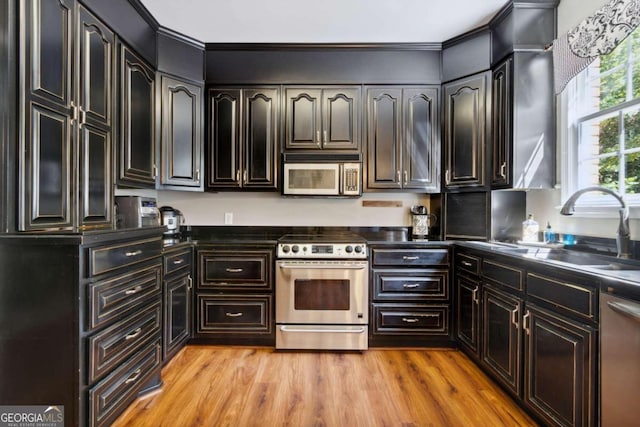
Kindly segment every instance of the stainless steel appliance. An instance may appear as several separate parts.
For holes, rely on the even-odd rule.
[[[115,196],[116,212],[116,228],[137,228],[151,226],[160,226],[160,216],[156,199],[152,197],[134,196]]]
[[[426,207],[421,205],[415,205],[410,207],[410,211],[412,215],[412,237],[419,239],[426,239],[429,235],[429,231],[431,226],[436,223],[436,218],[434,214],[429,214]]]
[[[638,402],[637,392],[640,382],[640,303],[608,294],[602,292],[600,300],[601,332],[601,423],[602,427],[638,425],[637,414],[635,409]]]
[[[178,210],[170,206],[163,206],[158,209],[161,215],[161,224],[167,227],[167,231],[163,233],[165,237],[175,237],[180,235],[180,227],[184,222],[184,217],[182,213]]]
[[[283,165],[283,194],[297,196],[330,196],[341,197],[361,195],[362,167],[359,155],[336,155],[332,156],[306,155],[298,155],[290,154],[284,156]]]
[[[276,275],[276,349],[363,350],[368,348],[368,257],[365,241],[357,236],[299,236],[289,235],[280,239],[277,248]]]

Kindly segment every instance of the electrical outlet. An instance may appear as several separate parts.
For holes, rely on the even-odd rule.
[[[229,225],[233,224],[233,213],[229,212],[228,212],[224,214],[224,223],[225,225]]]

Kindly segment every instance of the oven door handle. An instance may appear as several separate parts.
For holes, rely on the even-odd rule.
[[[346,265],[338,264],[332,265],[310,264],[299,264],[279,263],[279,267],[282,269],[300,269],[313,270],[320,269],[343,270],[363,270],[367,268],[367,265],[354,265],[344,264]]]
[[[300,333],[300,332],[323,333],[339,333],[356,334],[360,334],[366,332],[366,328],[362,327],[357,329],[343,330],[345,329],[308,329],[290,328],[286,326],[280,326],[280,330],[283,332],[295,332]]]

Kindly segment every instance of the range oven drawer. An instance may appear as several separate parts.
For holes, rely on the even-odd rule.
[[[277,325],[276,330],[276,349],[288,349],[311,350],[317,349],[330,350],[366,350],[368,347],[368,325],[363,325]]]

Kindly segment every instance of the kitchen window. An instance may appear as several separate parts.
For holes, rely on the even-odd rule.
[[[567,141],[563,151],[564,166],[563,171],[563,200],[580,188],[596,185],[604,186],[622,195],[630,206],[640,207],[640,28],[636,30],[611,52],[597,59],[570,83],[561,98],[562,110],[567,113],[561,121],[567,124],[563,140]],[[578,206],[588,206],[590,213],[600,216],[605,212],[618,213],[607,208],[617,206],[617,202],[609,196],[591,192],[580,198]]]

